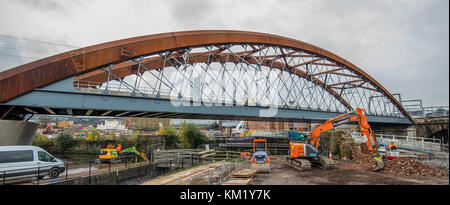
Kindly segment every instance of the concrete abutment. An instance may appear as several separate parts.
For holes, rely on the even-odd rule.
[[[35,135],[38,128],[39,123],[25,121],[11,120],[0,120],[0,146],[24,145],[32,145],[33,139]]]

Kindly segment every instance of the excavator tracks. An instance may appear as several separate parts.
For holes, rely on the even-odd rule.
[[[294,158],[286,157],[286,160],[288,165],[301,171],[305,171],[310,170],[312,166],[323,169],[333,169],[335,164],[333,160],[327,158],[322,156],[323,157],[315,158],[316,159],[311,158],[310,160],[306,159]]]
[[[334,160],[326,158],[327,157],[322,156],[317,159],[314,159],[313,161],[313,165],[316,167],[323,169],[333,169],[334,167]]]
[[[296,159],[288,157],[286,157],[286,160],[288,165],[301,171],[311,170],[311,164],[309,160],[305,159]]]

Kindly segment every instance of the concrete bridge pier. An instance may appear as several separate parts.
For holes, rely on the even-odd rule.
[[[24,121],[10,120],[0,120],[0,146],[23,145],[31,145],[39,124],[37,123]]]

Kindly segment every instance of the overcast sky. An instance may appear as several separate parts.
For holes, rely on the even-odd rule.
[[[0,0],[0,71],[5,70],[41,58],[77,48],[120,39],[144,35],[185,30],[214,29],[240,30],[261,32],[279,35],[311,43],[335,53],[356,65],[373,77],[392,93],[401,93],[403,99],[422,99],[425,106],[449,105],[449,0],[375,0],[353,1],[319,0],[281,0],[275,1],[217,0],[188,0],[182,1],[160,0],[129,0],[117,1],[105,0],[101,1],[89,0]]]

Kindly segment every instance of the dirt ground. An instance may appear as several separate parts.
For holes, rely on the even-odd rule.
[[[329,170],[325,170],[313,167],[310,171],[299,171],[287,165],[283,158],[278,158],[271,161],[271,174],[258,173],[250,184],[253,185],[449,185],[449,176],[439,177],[423,177],[417,176],[411,177],[394,175],[375,172],[368,170],[364,170],[352,168],[345,168],[344,164],[352,162],[336,161],[335,169]]]
[[[271,160],[271,174],[261,173],[256,174],[254,178],[248,185],[449,185],[449,176],[440,177],[400,176],[376,172],[369,170],[354,168],[350,165],[351,161],[335,161],[336,163],[335,168],[331,170],[325,170],[313,167],[311,171],[299,171],[287,165],[283,158],[279,157]],[[69,166],[69,178],[89,175],[88,169],[89,165],[83,164],[75,164]],[[91,175],[107,172],[109,171],[108,164],[92,164],[93,170],[92,168]],[[125,168],[125,164],[112,164],[111,171],[113,171]],[[40,184],[48,184],[50,181],[47,176],[46,179],[40,181]],[[65,179],[65,173],[62,173],[58,179]],[[132,163],[127,165],[130,167],[136,166],[137,164]],[[33,184],[37,182],[25,183],[26,184]],[[74,174],[70,172],[75,171]]]

